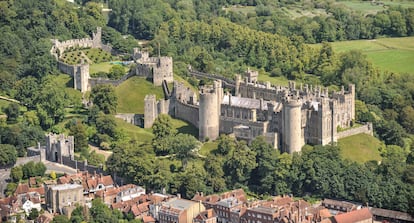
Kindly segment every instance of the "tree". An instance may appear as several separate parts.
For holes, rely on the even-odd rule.
[[[20,109],[18,104],[14,103],[10,103],[5,109],[4,107],[4,111],[7,116],[7,120],[12,122],[17,120],[18,116],[19,118]]]
[[[116,133],[116,126],[117,128],[116,122],[113,116],[109,115],[104,115],[102,114],[101,116],[100,114],[96,120],[96,127],[98,132],[102,134],[106,134],[111,137],[115,137]]]
[[[235,139],[226,135],[222,134],[219,138],[218,140],[219,144],[218,142],[217,152],[222,155],[227,155],[227,154],[235,149],[236,145]]]
[[[409,133],[414,133],[414,110],[412,106],[407,106],[403,108],[401,114],[400,112],[400,117],[401,123],[404,127]]]
[[[78,152],[82,150],[83,149],[88,148],[88,138],[86,132],[86,130],[84,124],[79,120],[73,120],[69,127],[69,134],[73,136],[74,136],[74,140],[75,152]]]
[[[0,144],[0,166],[12,165],[15,164],[17,157],[17,153],[16,148],[12,145],[4,144]]]
[[[117,99],[117,95],[116,97],[115,91],[112,85],[107,85],[103,84],[105,85],[98,85],[93,88],[91,92],[91,99],[94,105],[96,105],[100,110],[106,114],[112,114],[116,113],[117,103],[118,105]]]
[[[30,220],[34,220],[39,216],[39,212],[36,208],[32,208],[28,217]]]
[[[21,167],[20,165],[15,167],[14,167],[11,169],[10,176],[12,180],[12,181],[18,183],[21,179],[22,181],[23,175],[22,165]]]
[[[152,144],[157,155],[164,155],[169,154],[173,151],[169,145],[170,139],[173,136],[177,133],[176,129],[172,126],[172,122],[171,117],[167,115],[161,114],[156,119],[153,124],[152,128],[154,135],[154,137],[152,141]]]
[[[237,143],[235,150],[230,154],[225,162],[224,167],[225,172],[227,177],[227,185],[232,185],[233,188],[238,187],[242,185],[246,185],[247,181],[250,179],[250,175],[252,170],[257,167],[256,159],[256,152],[247,147],[246,143],[243,141]]]
[[[168,137],[171,141],[170,140],[169,144],[175,154],[175,157],[181,161],[183,169],[184,170],[186,169],[188,161],[195,156],[196,152],[195,150],[200,146],[200,142],[195,138],[192,135],[179,133],[175,136]]]
[[[153,138],[158,139],[159,139],[174,135],[178,132],[173,128],[172,121],[171,117],[169,115],[161,114],[156,118],[152,127],[153,133],[155,137]]]
[[[64,215],[58,215],[54,217],[52,223],[70,223],[69,219]]]
[[[50,176],[52,179],[53,180],[54,180],[58,177],[57,176],[55,171],[51,171]]]
[[[112,66],[109,73],[109,78],[114,79],[118,79],[122,77],[124,74],[125,76],[125,70],[123,66],[118,64],[113,66]]]
[[[103,203],[101,199],[97,198],[99,199],[94,199],[92,202],[92,207],[90,208],[91,222],[94,223],[114,223],[118,222],[118,220],[114,214],[112,212],[107,206],[107,205]]]

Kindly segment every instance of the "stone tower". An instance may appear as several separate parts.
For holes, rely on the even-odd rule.
[[[101,27],[97,27],[97,29],[96,33],[93,33],[92,36],[92,48],[101,48],[102,42],[102,29]]]
[[[45,150],[46,158],[47,160],[55,162],[62,162],[62,157],[69,157],[72,161],[74,158],[74,137],[72,136],[65,136],[64,134],[56,135],[52,133],[46,135],[46,152]]]
[[[221,86],[221,81],[215,81],[213,87],[209,86],[210,87],[203,87],[200,91],[199,114],[199,139],[203,141],[207,139],[214,140],[219,136],[219,124],[220,108],[221,102],[223,95],[223,90]]]
[[[158,115],[157,105],[156,96],[154,95],[146,95],[144,99],[144,128],[151,128],[155,120]]]
[[[295,98],[288,98],[284,100],[283,105],[283,143],[282,147],[285,152],[291,153],[296,152],[300,152],[304,144],[304,140],[302,132],[301,120],[302,118],[301,114],[302,100]]]

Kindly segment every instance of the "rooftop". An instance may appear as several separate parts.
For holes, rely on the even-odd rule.
[[[83,190],[83,186],[78,184],[61,184],[57,185],[51,186],[51,189],[54,190],[66,190],[73,189],[82,188]]]
[[[336,223],[351,223],[358,222],[369,219],[372,219],[372,215],[369,209],[367,208],[363,208],[363,209],[352,211],[347,213],[341,214],[334,216],[334,219]]]
[[[173,208],[183,210],[190,208],[193,205],[199,203],[194,201],[183,199],[173,199],[165,203],[165,205],[170,207]]]
[[[260,104],[261,100],[258,99],[246,98],[235,96],[225,95],[223,99],[222,104],[229,105],[231,101],[231,105],[235,107],[239,107],[251,109],[260,109]],[[263,101],[263,105],[262,103],[263,110],[268,110],[267,103],[270,103],[270,101]]]

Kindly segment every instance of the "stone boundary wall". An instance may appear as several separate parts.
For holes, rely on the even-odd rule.
[[[58,69],[62,72],[67,74],[73,77],[74,77],[74,76],[76,72],[76,67],[80,65],[70,65],[65,63],[61,61],[58,61]]]
[[[175,117],[189,122],[198,128],[199,116],[199,107],[192,105],[187,104],[180,101],[176,101],[175,106]]]
[[[109,84],[115,86],[115,87],[119,85],[125,81],[129,78],[135,75],[134,73],[127,73],[119,79],[117,80],[113,80],[106,78],[90,78],[89,80],[89,84],[91,88],[92,88],[97,85],[104,84]]]
[[[115,118],[123,119],[126,122],[134,125],[139,126],[143,128],[144,124],[144,115],[142,114],[124,113],[119,113],[115,115]]]
[[[105,173],[102,168],[93,166],[87,164],[87,161],[82,162],[82,161],[71,160],[70,157],[64,156],[62,156],[62,164],[81,171],[87,171],[90,173],[96,173],[101,174],[99,173],[105,174]]]
[[[353,128],[343,131],[337,133],[337,137],[338,141],[339,139],[354,135],[362,133],[364,133],[372,136],[373,134],[373,130],[372,123],[367,123],[362,126]]]
[[[210,74],[197,71],[194,71],[190,70],[189,73],[194,76],[216,80],[221,80],[225,87],[230,87],[234,88],[235,86],[235,81],[231,79],[218,75],[214,74]]]

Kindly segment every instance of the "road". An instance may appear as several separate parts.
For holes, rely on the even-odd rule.
[[[49,173],[53,171],[57,173],[64,173],[73,174],[77,172],[76,169],[71,168],[60,164],[48,161],[44,161],[43,163],[45,164],[46,168],[46,173]],[[0,169],[0,197],[2,197],[3,193],[7,186],[7,184],[10,178],[10,168],[2,168],[4,169]],[[15,166],[22,165],[31,161],[38,162],[40,161],[40,156],[34,156],[30,157],[26,157],[18,158],[17,159]]]

